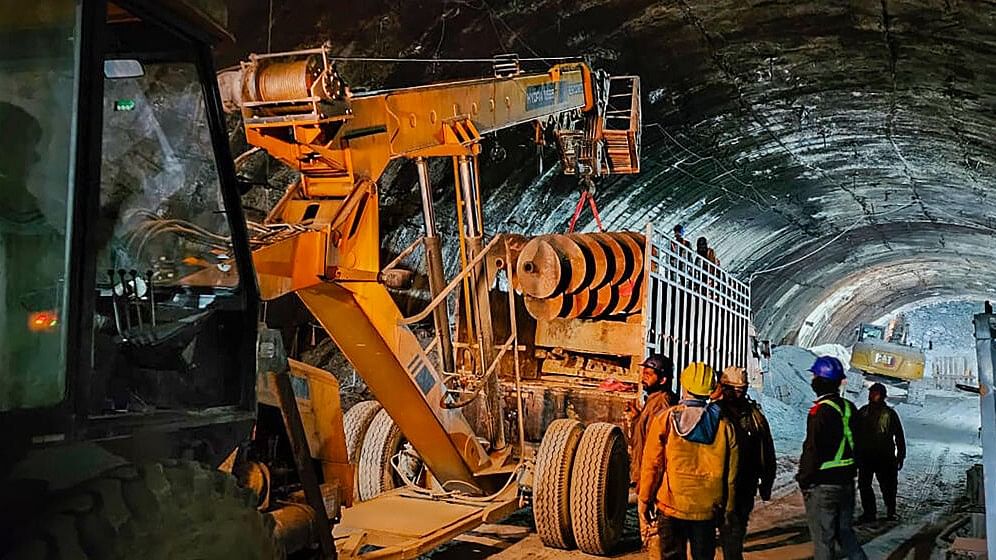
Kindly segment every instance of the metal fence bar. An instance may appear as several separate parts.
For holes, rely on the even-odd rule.
[[[672,285],[668,284],[667,288],[669,296],[668,300],[669,314],[668,326],[667,327],[670,340],[670,345],[671,355],[675,361],[679,358],[678,354],[679,350],[678,339],[675,327],[677,323],[677,313],[680,303],[680,295],[677,289]],[[679,362],[675,362],[676,367]]]
[[[687,262],[672,263],[670,259],[661,258],[659,262],[661,268],[669,270],[673,275],[685,280],[682,284],[690,283],[699,287],[701,292],[713,294],[727,306],[740,309],[748,308],[749,297],[746,286],[729,277],[730,283],[725,284],[721,289],[715,280],[711,280],[700,270],[696,270]],[[724,289],[728,294],[723,294]]]
[[[715,352],[716,348],[714,337],[715,335],[715,325],[717,321],[715,305],[711,299],[707,298],[704,301],[707,312],[707,330],[704,338],[706,345],[706,362],[715,366],[720,363]]]
[[[679,337],[682,342],[683,352],[683,359],[682,366],[694,360],[693,353],[694,349],[691,344],[692,333],[694,324],[693,319],[693,299],[690,293],[682,290],[683,304],[683,309],[681,312],[681,319],[684,324],[684,328],[679,333]]]
[[[749,308],[738,303],[735,307],[731,307],[724,305],[721,306],[723,310],[729,311],[739,317],[745,319],[749,319]],[[684,283],[679,282],[674,284],[673,285],[678,289],[692,295],[697,298],[701,295],[692,287],[687,287],[694,284],[691,282]],[[652,277],[662,281],[665,279],[657,274],[653,274]]]
[[[696,351],[694,362],[705,361],[705,303],[701,295],[694,296],[696,317],[696,329],[694,336]]]
[[[679,370],[692,361],[705,361],[718,370],[730,365],[746,366],[746,359],[749,343],[747,336],[751,310],[750,305],[749,287],[722,269],[711,264],[692,251],[668,238],[666,233],[648,226],[647,232],[648,246],[645,272],[648,287],[645,325],[648,349],[670,355]]]
[[[669,281],[674,282],[676,278],[683,281],[678,283],[682,285],[690,284],[698,287],[700,293],[707,293],[719,301],[723,302],[724,306],[732,308],[747,308],[747,295],[740,292],[737,287],[728,285],[722,287],[712,286],[705,282],[692,271],[685,270],[680,264],[675,264],[662,259],[658,261],[660,269],[668,272],[664,275],[661,270],[654,273],[667,277]]]

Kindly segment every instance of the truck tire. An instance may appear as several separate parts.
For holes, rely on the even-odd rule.
[[[344,414],[343,421],[348,461],[355,466],[359,464],[363,441],[374,418],[382,409],[381,403],[373,400],[368,400],[356,404]],[[354,500],[360,501],[358,475],[354,475]]]
[[[575,454],[584,431],[583,425],[578,421],[570,419],[557,419],[549,424],[536,455],[536,468],[533,484],[533,515],[537,533],[545,546],[562,549],[574,548],[575,540],[571,520],[570,492],[572,467],[575,460]]]
[[[625,439],[621,430],[613,424],[599,422],[588,426],[581,437],[571,474],[571,520],[577,546],[583,552],[596,555],[606,555],[611,553],[621,538],[628,504],[629,460]]]
[[[386,491],[391,490],[399,486],[391,460],[401,449],[403,444],[403,436],[400,430],[386,410],[381,409],[375,416],[368,429],[362,445],[357,471],[359,498],[364,501],[369,500]]]
[[[274,522],[270,516],[262,514],[255,508],[256,498],[251,491],[238,486],[232,476],[196,463],[183,461],[137,466],[127,465],[116,468],[53,497],[42,515],[23,533],[25,537],[3,560],[120,560],[138,558],[145,560],[165,560],[171,558],[246,558],[254,560],[284,559],[284,551],[274,537]]]

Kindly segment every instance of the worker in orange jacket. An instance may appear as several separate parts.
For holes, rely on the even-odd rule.
[[[733,425],[721,415],[720,407],[707,399],[717,386],[712,367],[697,361],[685,368],[680,377],[682,400],[656,417],[651,425],[642,459],[638,506],[641,530],[645,536],[655,527],[661,539],[660,558],[664,560],[685,560],[686,546],[690,543],[693,560],[711,560],[715,553],[717,524],[733,513],[735,504],[734,475],[738,469],[738,449]]]
[[[648,431],[653,419],[666,409],[676,404],[678,399],[672,388],[674,366],[671,359],[661,354],[653,354],[643,361],[642,368],[641,383],[646,394],[646,400],[643,406],[638,408],[633,400],[627,406],[627,415],[630,421],[631,467],[631,483],[639,487],[640,465]]]

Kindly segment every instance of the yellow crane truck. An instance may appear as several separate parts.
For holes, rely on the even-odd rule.
[[[478,525],[504,517],[531,499],[538,532],[547,545],[606,555],[620,539],[627,495],[628,454],[621,411],[638,394],[638,363],[650,351],[668,352],[678,364],[699,359],[718,367],[751,362],[749,289],[726,272],[702,262],[658,230],[549,236],[485,235],[478,158],[483,134],[529,123],[558,146],[563,170],[589,183],[604,175],[639,171],[640,91],[636,77],[609,77],[576,60],[557,63],[500,56],[487,77],[384,91],[352,92],[338,72],[331,47],[252,57],[217,84],[210,44],[228,38],[209,2],[62,0],[31,4],[5,0],[0,15],[0,112],[4,201],[0,206],[0,432],[5,453],[0,464],[0,558],[271,557],[309,550],[317,557],[413,558]],[[345,354],[377,398],[342,413],[335,376],[286,357],[282,333],[258,324],[260,298],[275,306],[285,296],[299,299]],[[246,223],[239,199],[250,188],[236,177],[222,107],[240,110],[249,142],[301,173],[264,221]],[[415,162],[422,199],[426,233],[388,265],[380,264],[379,180],[393,159]],[[457,273],[445,279],[430,182],[433,158],[453,162],[459,227]],[[403,268],[421,254],[426,261],[432,301],[413,317],[402,314],[391,296],[409,275]]]
[[[549,134],[560,150],[562,169],[589,184],[603,175],[639,172],[640,86],[636,77],[608,77],[575,60],[554,64],[502,56],[487,77],[380,91],[352,92],[338,71],[333,51],[327,47],[252,57],[219,80],[226,85],[226,106],[241,111],[247,140],[301,174],[261,223],[252,223],[255,264],[262,298],[276,303],[293,293],[326,331],[377,398],[351,408],[344,417],[348,454],[356,469],[356,503],[344,510],[334,532],[343,540],[342,553],[362,556],[362,545],[377,548],[375,555],[421,554],[457,533],[514,511],[530,493],[538,533],[546,545],[609,554],[621,537],[628,492],[628,457],[623,410],[638,395],[638,365],[649,351],[663,351],[682,363],[701,359],[716,367],[752,363],[749,288],[649,225],[645,231],[536,236],[500,234],[486,240],[478,159],[484,135],[531,122],[539,139]],[[425,233],[385,266],[380,261],[379,179],[394,160],[413,162],[418,173]],[[456,274],[446,279],[431,185],[433,159],[452,165],[458,226]],[[418,313],[405,317],[392,295],[410,275],[405,266],[423,257],[431,301]]]

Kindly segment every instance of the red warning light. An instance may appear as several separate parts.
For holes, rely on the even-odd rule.
[[[32,332],[54,332],[57,328],[59,323],[58,310],[45,310],[30,313],[28,316],[28,329]]]

